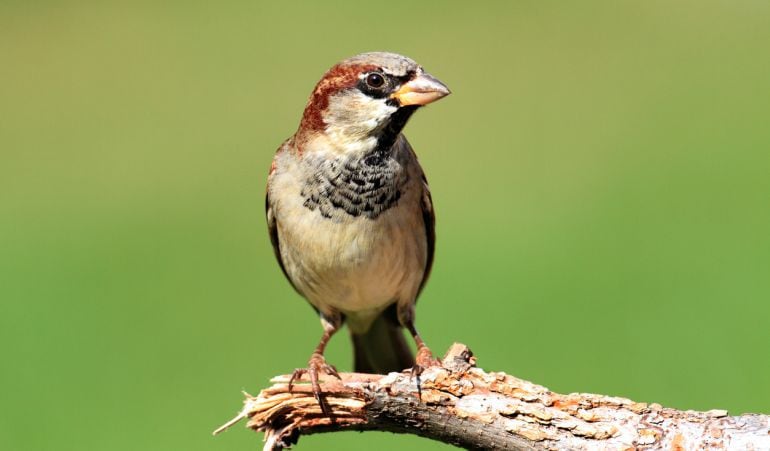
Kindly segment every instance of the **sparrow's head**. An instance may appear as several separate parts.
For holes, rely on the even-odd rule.
[[[322,135],[340,152],[366,152],[378,147],[387,149],[391,146],[413,112],[418,108],[448,95],[450,91],[444,84],[424,71],[414,60],[398,54],[381,52],[359,54],[347,59],[332,67],[318,83],[306,106],[298,133],[306,139]]]

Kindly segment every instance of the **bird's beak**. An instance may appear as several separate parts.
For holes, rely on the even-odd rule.
[[[452,92],[441,81],[426,73],[422,73],[403,85],[390,97],[397,100],[401,106],[416,105],[420,106],[428,104],[446,96]]]

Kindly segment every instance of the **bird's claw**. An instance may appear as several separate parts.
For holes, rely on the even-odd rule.
[[[322,393],[318,377],[319,373],[327,374],[341,380],[341,378],[337,370],[334,366],[327,363],[323,355],[314,353],[311,357],[306,368],[296,368],[292,374],[288,384],[288,390],[291,392],[295,380],[301,380],[304,375],[308,375],[314,396],[320,406],[323,413],[328,415],[330,413],[327,404],[322,398]]]
[[[421,346],[418,350],[415,360],[415,364],[410,371],[410,379],[416,379],[418,391],[421,397],[420,382],[420,376],[428,367],[441,366],[440,360],[434,358],[430,349],[426,346]]]
[[[441,361],[434,357],[430,349],[426,346],[421,346],[418,350],[415,360],[416,362],[415,367],[419,367],[423,369],[418,371],[421,373],[425,369],[429,367],[437,366],[441,366]]]

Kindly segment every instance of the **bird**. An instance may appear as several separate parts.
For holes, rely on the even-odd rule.
[[[416,110],[450,94],[448,87],[407,56],[386,52],[368,52],[342,60],[327,71],[311,93],[296,132],[277,149],[269,171],[265,206],[269,236],[281,270],[296,291],[308,301],[320,317],[322,335],[305,368],[295,370],[289,382],[290,391],[294,382],[308,375],[314,396],[324,409],[318,374],[340,377],[335,367],[325,362],[324,351],[331,337],[346,323],[350,331],[354,349],[354,370],[358,372],[383,374],[408,369],[417,374],[438,362],[415,328],[415,304],[431,273],[435,246],[435,218],[430,190],[424,172],[402,130]],[[406,343],[402,327],[411,334],[417,349],[416,358]]]

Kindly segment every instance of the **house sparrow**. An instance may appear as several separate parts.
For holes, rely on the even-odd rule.
[[[266,210],[269,233],[280,267],[297,292],[308,300],[320,316],[323,334],[305,369],[295,370],[289,383],[308,374],[316,400],[322,405],[318,373],[339,377],[335,368],[326,363],[323,353],[332,335],[347,321],[354,346],[355,371],[384,373],[412,367],[416,372],[437,362],[414,327],[414,304],[429,275],[433,259],[435,235],[432,202],[426,179],[415,154],[401,131],[412,114],[420,107],[448,95],[450,90],[410,58],[392,53],[374,52],[353,56],[332,67],[317,84],[308,101],[297,132],[278,149],[270,169],[267,187]],[[401,325],[410,332],[417,345],[416,361],[405,341]]]

